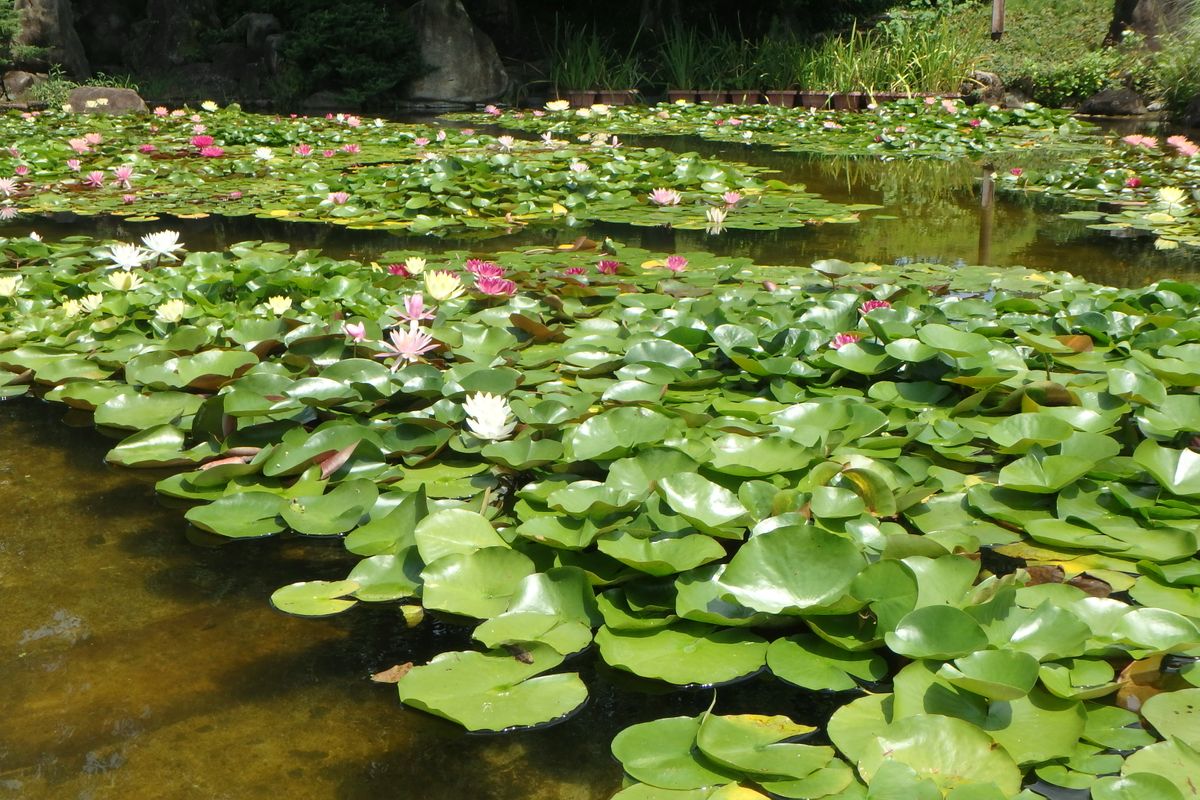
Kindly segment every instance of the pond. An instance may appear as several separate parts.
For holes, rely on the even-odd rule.
[[[432,613],[412,628],[394,603],[361,603],[349,614],[305,620],[274,611],[269,600],[278,588],[302,581],[341,581],[359,561],[338,539],[287,535],[231,542],[186,524],[182,504],[155,492],[155,481],[171,471],[118,469],[103,462],[116,441],[93,430],[91,415],[29,396],[0,401],[0,501],[9,516],[0,543],[0,667],[6,686],[0,701],[0,798],[133,797],[242,798],[282,791],[295,798],[462,797],[604,800],[622,788],[622,767],[609,752],[612,739],[631,724],[717,709],[722,715],[780,713],[818,729],[805,743],[828,746],[825,725],[857,692],[810,692],[775,679],[759,666],[741,683],[683,690],[609,667],[592,650],[567,661],[587,686],[588,702],[552,727],[483,736],[396,702],[396,686],[370,678],[397,665],[422,665],[446,651],[479,649],[462,617]],[[773,151],[691,137],[629,137],[627,143],[764,167],[834,204],[872,204],[857,222],[721,232],[600,221],[493,236],[416,236],[402,232],[218,215],[145,221],[57,212],[0,226],[0,236],[13,237],[35,230],[49,243],[80,235],[130,242],[166,226],[179,230],[189,252],[220,251],[245,240],[274,241],[368,263],[394,251],[497,253],[568,245],[583,236],[656,253],[709,253],[776,267],[777,280],[806,275],[817,259],[906,264],[1022,266],[1040,272],[1067,270],[1105,285],[1138,287],[1162,278],[1196,282],[1200,268],[1194,249],[1155,250],[1152,237],[1116,236],[1060,215],[1077,207],[1070,199],[1000,192],[991,208],[980,207],[981,168],[968,162],[856,160]],[[1034,331],[1027,341],[1045,358],[1028,371],[1046,373],[1036,392],[985,403],[1030,417],[1053,406],[1050,355],[1082,373],[1098,371],[1080,342],[1053,342]],[[940,488],[961,495],[978,481],[953,484],[945,475],[971,471],[973,454],[959,447],[976,435],[991,436],[991,419],[944,435],[961,437],[937,452]],[[865,378],[882,370],[883,356],[850,340],[841,355],[813,332],[808,357]],[[1057,418],[1037,422],[1054,430],[1013,437],[1005,456],[1059,446],[1069,434],[1085,440],[1099,423],[1071,418],[1079,431]],[[981,388],[977,404],[1002,377],[989,372],[974,341],[943,333],[948,351],[970,366],[962,385]],[[1004,527],[972,517],[938,529],[953,512],[942,507],[911,515],[921,529],[961,545],[959,523],[977,526],[1006,544]],[[736,392],[716,434],[760,434],[752,397],[733,381]],[[607,363],[589,350],[573,380],[596,394]],[[1035,318],[1035,293],[1005,287],[1008,312]],[[969,287],[948,293],[969,320],[990,296]],[[703,388],[685,383],[675,401],[692,427]],[[305,397],[309,423],[346,398]],[[1136,423],[1168,440],[1183,430],[1139,415]],[[779,407],[803,399],[784,381],[770,381]],[[1167,387],[1185,383],[1175,360],[1155,373]],[[912,363],[928,368],[927,345],[906,337]],[[429,429],[462,421],[441,402]],[[1120,396],[1149,404],[1155,395],[1140,383]],[[1156,330],[1147,340],[1167,359],[1170,337]],[[917,405],[896,394],[895,416],[903,422]],[[830,325],[859,314],[843,297]],[[735,481],[761,474],[734,459]],[[543,347],[556,333],[526,321]],[[1177,319],[1173,334],[1191,342],[1197,333]],[[844,502],[851,489],[840,484],[823,495]],[[1113,563],[1103,560],[1093,572],[1115,581]],[[328,355],[314,349],[310,368],[326,368]],[[742,295],[774,315],[769,297]],[[1163,544],[1163,561],[1179,562],[1177,547]],[[141,430],[125,417],[108,432]],[[880,418],[863,428],[865,438],[889,424]],[[888,432],[868,446],[885,456]],[[450,446],[472,456],[480,449],[468,442]],[[844,525],[842,509],[829,511],[829,524]],[[829,391],[821,410],[837,406],[837,391]],[[852,391],[880,400],[861,380]],[[1010,369],[1017,353],[1003,352],[1001,368]],[[404,463],[424,467],[424,449]],[[720,535],[725,519],[700,529]],[[953,657],[930,649],[931,664]],[[1185,516],[1195,508],[1182,503],[1170,511]],[[264,388],[260,396],[277,402],[281,394]],[[917,559],[936,552],[913,544]],[[906,661],[888,652],[888,669]],[[269,258],[250,247],[245,258]],[[1074,496],[1081,509],[1095,498]],[[908,324],[897,315],[881,325]],[[607,463],[603,447],[590,458]],[[1089,318],[1091,337],[1104,335]],[[831,628],[830,639],[852,635]]]

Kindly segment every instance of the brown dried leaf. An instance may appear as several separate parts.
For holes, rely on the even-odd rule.
[[[396,665],[386,670],[376,673],[371,676],[371,681],[382,683],[396,683],[404,677],[414,666],[412,662],[405,663]]]

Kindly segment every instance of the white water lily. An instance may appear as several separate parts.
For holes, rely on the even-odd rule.
[[[709,223],[719,224],[724,222],[726,220],[728,212],[726,209],[717,207],[711,207],[706,212],[706,218]]]
[[[416,256],[408,257],[404,262],[404,266],[410,275],[419,275],[423,273],[427,265],[427,259]]]
[[[496,138],[497,143],[501,149],[506,152],[511,151],[515,144],[515,138],[509,135],[503,135]]]
[[[129,271],[122,270],[111,273],[108,279],[109,283],[115,290],[123,292],[138,288],[143,284],[142,278],[139,274]]]
[[[1165,187],[1158,190],[1156,196],[1157,202],[1169,213],[1178,216],[1186,212],[1187,201],[1186,199],[1187,195],[1185,191],[1177,187]]]
[[[465,291],[460,278],[455,273],[442,270],[438,270],[424,273],[424,280],[425,291],[438,302],[457,297]]]
[[[265,303],[269,310],[277,316],[281,316],[292,307],[292,301],[290,297],[276,295],[268,298]]]
[[[511,435],[516,425],[516,421],[508,402],[503,396],[478,392],[467,397],[462,406],[467,415],[467,425],[473,434],[482,439],[497,440],[504,439]]]
[[[593,114],[601,116],[607,116],[610,112],[609,105],[597,103],[590,106],[590,109]]]
[[[181,299],[176,298],[169,300],[155,308],[155,316],[161,321],[167,323],[175,323],[180,322],[189,309],[189,305]]]
[[[23,277],[19,275],[7,275],[0,278],[0,297],[11,298],[17,294],[23,281]]]
[[[547,102],[544,107],[547,111],[556,112],[564,111],[570,109],[570,101],[563,99],[557,99]]]
[[[118,243],[110,246],[108,253],[104,257],[114,262],[108,269],[118,268],[128,270],[142,266],[153,254],[135,245],[124,243]]]
[[[274,159],[274,154],[272,149],[268,147],[259,147],[254,150],[253,157],[258,160],[267,161]]]
[[[219,106],[215,101],[211,100],[204,100],[200,105],[201,109],[208,112],[214,112],[218,110]]]
[[[179,242],[179,232],[171,230],[164,230],[143,236],[142,241],[151,254],[176,260],[175,252],[184,248]]]
[[[91,313],[97,310],[103,302],[103,295],[99,293],[87,295],[80,299],[79,303],[84,312]]]

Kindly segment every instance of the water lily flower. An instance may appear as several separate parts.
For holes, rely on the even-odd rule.
[[[974,118],[968,121],[968,125],[973,128],[977,128],[981,126],[982,120]]]
[[[620,265],[619,261],[605,259],[600,261],[597,265],[597,270],[602,274],[611,275],[615,274],[619,271]]]
[[[168,109],[164,106],[156,106],[153,110],[153,115],[160,117],[164,117],[168,115]]]
[[[736,206],[743,199],[741,194],[736,191],[727,191],[722,194],[722,201],[728,206]]]
[[[423,293],[417,292],[403,297],[403,310],[397,310],[395,313],[398,318],[411,322],[419,322],[423,320],[431,320],[436,317],[432,309],[427,309],[425,306]]]
[[[268,298],[264,303],[270,311],[277,316],[281,316],[292,308],[292,299],[286,296],[276,295]]]
[[[459,296],[465,291],[464,287],[458,275],[452,272],[444,270],[437,270],[424,273],[424,281],[425,291],[429,293],[431,297],[440,302]]]
[[[477,392],[467,396],[463,403],[463,409],[467,415],[466,425],[474,435],[481,439],[496,440],[504,439],[511,435],[517,424],[507,400],[501,396],[482,392]]]
[[[599,103],[595,103],[590,106],[590,109],[593,114],[599,116],[606,116],[610,114],[610,109],[608,105]]]
[[[682,201],[682,196],[677,190],[659,187],[653,190],[648,197],[651,203],[660,206],[674,206],[679,205]]]
[[[14,168],[14,172],[16,176],[22,177],[28,175],[31,169],[26,165],[20,164]]]
[[[182,109],[175,109],[170,112],[170,116],[175,117],[181,117],[185,116],[186,112]]]
[[[154,153],[157,149],[155,145],[147,143],[139,145],[138,149],[141,153],[145,154]]]
[[[832,349],[838,349],[843,346],[860,341],[863,338],[861,334],[850,332],[836,334],[830,341],[829,346]]]
[[[128,205],[134,203],[137,199],[136,194],[129,193],[122,195],[122,204]]]
[[[18,293],[23,282],[23,276],[19,275],[7,275],[5,276],[0,276],[0,297],[9,298],[13,297]]]
[[[405,259],[404,266],[410,275],[419,275],[423,273],[427,264],[426,258],[416,256],[412,256]]]
[[[259,147],[254,150],[253,155],[254,158],[261,161],[271,161],[274,157],[273,150],[269,147]]]
[[[873,310],[891,308],[892,306],[890,302],[884,300],[870,299],[861,304],[859,308],[859,312],[864,315]]]
[[[350,196],[347,192],[341,191],[331,192],[326,196],[326,202],[339,206],[344,205],[348,202]]]
[[[674,272],[681,272],[685,270],[688,264],[688,260],[684,257],[680,255],[668,255],[665,261],[666,268]]]
[[[0,221],[10,221],[18,216],[19,212],[17,208],[11,205],[0,206]]]
[[[553,135],[550,131],[546,131],[540,137],[543,144],[547,146],[555,146],[556,142]]]
[[[416,137],[414,140],[414,145],[419,147],[423,147],[429,144],[430,140],[426,137]]]
[[[1012,176],[1017,177],[1021,177],[1023,174],[1023,169],[1019,167],[1012,167],[1009,171]]]
[[[387,269],[388,274],[404,277],[411,277],[411,274],[405,265],[401,263],[394,263],[387,265]]]
[[[1135,134],[1122,137],[1123,142],[1133,147],[1151,150],[1156,149],[1158,145],[1158,141],[1156,137]]]
[[[211,100],[205,100],[199,106],[204,110],[210,112],[214,112],[218,110],[219,106],[215,101]]]
[[[27,234],[27,238],[33,241],[40,242],[42,241],[42,237],[37,231],[32,231]]]
[[[479,259],[468,259],[465,263],[465,269],[478,277],[488,277],[501,278],[505,275],[506,270],[495,263]]]
[[[84,181],[84,184],[92,188],[102,188],[104,184],[104,173],[98,170],[88,173]]]
[[[511,296],[515,294],[517,290],[517,284],[510,280],[501,277],[489,276],[481,276],[477,278],[475,288],[483,294],[491,296]]]
[[[98,310],[104,299],[102,293],[93,293],[80,298],[80,305],[83,311],[90,314]]]
[[[11,197],[18,189],[17,181],[13,178],[0,178],[0,193],[3,193],[5,197]]]
[[[215,141],[213,137],[208,135],[197,135],[192,137],[190,141],[193,146],[200,149],[213,145]]]
[[[958,108],[954,101],[948,98],[946,98],[941,100],[941,108],[948,113],[953,114],[957,113]]]
[[[344,152],[350,154],[356,154],[360,152],[360,146],[355,143],[348,143],[343,145],[340,149]]]
[[[447,137],[445,130],[439,129],[435,137],[436,141],[440,142],[444,142]]]
[[[78,159],[70,159],[66,161],[66,166],[72,171],[80,172],[81,166],[81,161]]]
[[[566,110],[570,109],[570,101],[563,99],[556,99],[548,102],[544,106],[547,111],[556,112],[566,111]]]
[[[134,176],[133,166],[127,165],[122,165],[113,169],[114,178],[122,188],[128,189],[131,188],[131,182]]]
[[[201,124],[194,124],[192,127],[193,134],[204,134],[207,129],[205,125]]]
[[[1167,144],[1173,147],[1181,155],[1189,158],[1200,154],[1200,146],[1190,141],[1186,136],[1180,135],[1175,135],[1167,138]]]
[[[590,168],[588,164],[582,162],[574,161],[569,165],[569,169],[573,172],[580,174],[589,171]]]
[[[301,144],[296,146],[293,150],[294,154],[304,157],[311,155],[313,151],[313,146],[306,144]]]
[[[91,149],[87,142],[82,138],[73,138],[68,141],[69,146],[77,153],[82,154],[88,153]]]
[[[179,232],[171,230],[164,230],[142,236],[142,241],[147,250],[155,256],[176,260],[175,252],[184,248],[179,242]]]
[[[85,142],[90,145],[95,146],[101,144],[104,140],[102,134],[95,132],[89,132],[83,137]]]
[[[243,194],[240,190],[234,190],[229,192],[227,196],[228,200],[238,200],[242,198]]]
[[[223,156],[225,151],[220,146],[209,146],[201,149],[199,154],[203,157],[208,158],[219,158]]]
[[[727,208],[711,207],[706,210],[706,218],[709,223],[716,224],[721,224],[726,220],[728,213]]]
[[[1142,183],[1141,179],[1136,176],[1133,176],[1126,179],[1124,183],[1125,187],[1130,188],[1136,188],[1141,187]]]
[[[326,149],[322,151],[322,156],[326,158],[331,158],[337,153],[331,149]]]
[[[1156,194],[1156,199],[1159,204],[1165,207],[1166,212],[1172,214],[1178,214],[1185,211],[1187,203],[1186,198],[1186,193],[1182,189],[1175,187],[1165,187],[1158,190]]]
[[[344,323],[343,329],[347,336],[355,343],[364,341],[366,334],[365,323]]]
[[[82,311],[82,307],[79,301],[75,299],[66,299],[60,305],[60,309],[67,318],[73,318],[79,316]]]
[[[119,268],[124,270],[128,270],[139,267],[152,257],[151,253],[133,244],[119,243],[110,246],[108,253],[103,256],[113,262],[109,269]]]
[[[165,323],[177,323],[182,320],[185,314],[189,311],[190,307],[186,302],[181,299],[176,298],[167,301],[155,308],[155,314],[156,318]]]
[[[416,362],[425,353],[433,349],[437,346],[431,336],[421,329],[418,322],[412,321],[407,330],[393,329],[390,333],[387,341],[381,342],[386,349],[384,353],[377,354],[376,358],[394,358],[391,368],[394,372],[405,362]]]
[[[570,267],[563,270],[564,275],[574,276],[586,274],[586,269],[582,267]]]
[[[491,116],[500,116],[503,112],[496,106],[492,104],[489,104],[484,107],[483,112]]]
[[[832,120],[825,120],[823,123],[823,128],[832,130],[833,129],[841,129],[843,126]]]
[[[108,281],[114,290],[125,292],[138,288],[143,284],[141,275],[133,272],[121,270],[109,274]]]
[[[511,151],[515,144],[515,138],[509,135],[504,135],[497,137],[496,141],[502,151],[508,152]]]

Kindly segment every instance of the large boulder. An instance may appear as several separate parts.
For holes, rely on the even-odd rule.
[[[8,99],[18,99],[34,86],[47,80],[45,74],[40,75],[14,69],[3,74],[3,90]]]
[[[1005,87],[1001,78],[996,73],[985,71],[973,71],[963,83],[959,92],[970,101],[988,104],[1000,104],[1005,98]]]
[[[489,37],[475,26],[459,0],[421,0],[406,12],[406,20],[415,32],[420,57],[427,70],[426,74],[409,82],[403,94],[407,99],[417,101],[462,104],[473,104],[498,98],[508,89],[509,79],[493,43]]]
[[[133,90],[121,88],[83,86],[70,91],[67,104],[73,113],[115,115],[133,113],[146,113],[148,109],[142,98]]]
[[[1147,109],[1142,97],[1132,90],[1124,87],[1103,90],[1086,99],[1078,108],[1078,113],[1086,115],[1109,116],[1134,116],[1147,113]]]
[[[75,29],[73,12],[70,0],[15,0],[14,9],[18,14],[18,28],[13,39],[14,44],[40,48],[44,51],[44,56],[31,60],[30,66],[47,67],[51,64],[61,64],[74,77],[84,77],[90,74],[89,64],[81,41]]]

